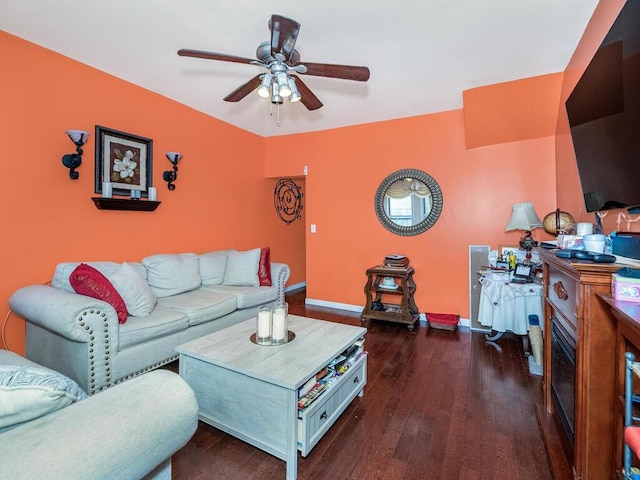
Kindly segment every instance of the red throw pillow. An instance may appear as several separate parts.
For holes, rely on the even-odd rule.
[[[270,263],[270,247],[263,247],[261,251],[258,270],[259,284],[261,286],[272,286],[271,270]]]
[[[116,311],[119,323],[124,324],[128,318],[128,314],[125,303],[120,295],[111,283],[103,274],[93,267],[82,263],[70,274],[69,280],[72,287],[77,293],[104,301],[112,305]]]

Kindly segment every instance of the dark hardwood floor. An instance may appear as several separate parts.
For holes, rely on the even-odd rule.
[[[536,414],[536,404],[541,397],[541,377],[530,376],[520,338],[507,333],[493,345],[486,341],[483,334],[463,329],[453,332],[431,329],[421,326],[412,334],[405,326],[374,321],[368,324],[365,347],[368,352],[368,380],[363,398],[357,397],[309,455],[298,459],[298,480],[358,480],[379,479],[392,480],[453,479],[544,480],[552,477]],[[247,480],[285,479],[285,462],[201,422],[197,432],[188,444],[173,457],[173,478],[180,480],[210,479]],[[325,308],[305,308],[303,290],[287,295],[290,313],[360,326],[359,314]]]

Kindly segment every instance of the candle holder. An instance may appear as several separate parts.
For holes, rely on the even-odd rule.
[[[288,341],[288,304],[285,302],[272,306],[272,343],[277,345],[287,343]]]
[[[292,341],[295,337],[294,333],[288,330],[288,303],[284,303],[271,306],[259,306],[256,319],[256,331],[250,337],[250,341],[256,344],[270,346],[282,345]]]
[[[111,182],[102,182],[102,197],[105,198],[112,198],[112,186]]]
[[[272,341],[272,311],[270,306],[260,306],[258,309],[256,323],[256,332],[255,343],[262,345],[271,345]]]

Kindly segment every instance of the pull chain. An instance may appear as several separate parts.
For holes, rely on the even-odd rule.
[[[276,107],[276,126],[280,128],[280,103],[277,103],[274,102],[270,103],[270,108],[269,115],[273,117],[273,106],[275,103]]]

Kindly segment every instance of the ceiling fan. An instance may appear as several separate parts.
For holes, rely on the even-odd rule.
[[[215,60],[255,65],[265,68],[268,72],[257,75],[227,95],[223,100],[237,103],[257,88],[260,97],[269,98],[273,104],[282,104],[284,98],[289,98],[290,103],[300,101],[308,110],[316,110],[324,105],[296,74],[301,74],[366,82],[371,74],[367,67],[318,63],[300,63],[300,53],[294,49],[300,29],[300,23],[284,16],[273,14],[268,24],[271,34],[271,40],[260,44],[256,52],[257,60],[233,55],[187,49],[179,49],[177,55]]]

